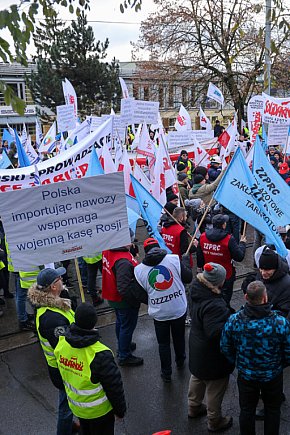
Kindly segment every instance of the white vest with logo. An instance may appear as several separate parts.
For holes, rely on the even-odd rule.
[[[148,294],[148,314],[156,320],[161,321],[172,320],[177,319],[184,315],[187,309],[187,302],[184,285],[181,280],[181,275],[180,260],[177,254],[167,254],[159,264],[155,266],[148,266],[141,263],[135,267],[134,272],[137,281],[145,290]]]

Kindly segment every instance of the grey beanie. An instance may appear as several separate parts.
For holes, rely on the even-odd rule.
[[[222,284],[225,280],[226,276],[226,272],[225,268],[221,265],[214,263],[210,262],[205,264],[204,267],[203,275],[206,280],[215,286],[218,286]]]

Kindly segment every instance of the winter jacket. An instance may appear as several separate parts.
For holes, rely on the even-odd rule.
[[[223,175],[223,171],[221,173],[213,183],[209,184],[194,184],[192,188],[189,193],[189,199],[193,199],[198,198],[202,199],[207,206],[212,197],[213,193],[217,187]]]
[[[242,285],[242,289],[245,293],[248,284],[253,281],[256,280],[262,281],[266,287],[269,301],[272,305],[274,310],[278,311],[285,317],[290,318],[290,279],[288,263],[282,257],[278,256],[278,266],[276,270],[270,279],[266,280],[263,279],[259,271],[255,274],[256,273],[251,274],[243,281]]]
[[[232,235],[228,244],[229,251],[232,259],[233,260],[240,262],[244,259],[246,251],[246,243],[244,242],[237,243],[235,238]],[[221,240],[227,236],[228,232],[221,228],[212,228],[205,231],[205,232],[208,239],[213,242],[217,242]],[[197,247],[197,267],[201,268],[205,265],[204,256],[201,248],[199,244]]]
[[[180,234],[180,253],[181,255],[185,253],[187,251],[189,244],[188,234],[186,228],[184,228],[184,229]],[[175,221],[169,216],[168,215],[168,219],[164,220],[163,223],[163,227],[168,228],[173,225],[176,225],[176,221]],[[196,251],[196,248],[193,244],[190,250],[191,254],[192,253]],[[185,226],[187,227],[187,223]]]
[[[184,202],[187,198],[188,200],[188,190],[186,185],[182,182],[178,181],[178,186],[179,192],[183,201]]]
[[[208,172],[209,180],[210,182],[214,182],[220,174],[222,170],[222,168],[221,166],[217,167],[215,166],[211,166],[208,168]]]
[[[220,352],[220,339],[222,330],[231,313],[224,300],[219,289],[215,287],[204,278],[202,274],[198,274],[191,284],[190,295],[192,303],[191,314],[191,326],[189,340],[189,368],[191,373],[199,379],[204,380],[212,380],[224,378],[233,371],[234,365],[227,360]]]
[[[28,291],[28,298],[35,308],[48,307],[45,313],[40,316],[39,321],[39,331],[42,337],[46,339],[54,350],[56,346],[60,335],[64,335],[69,326],[69,322],[67,318],[59,313],[49,310],[50,307],[59,309],[65,312],[71,310],[71,303],[70,299],[61,297],[56,297],[52,294],[37,289],[37,285],[35,283]],[[50,378],[54,385],[59,389],[64,389],[60,375],[57,369],[49,366],[48,367]]]
[[[155,266],[159,264],[167,254],[167,251],[162,249],[158,247],[155,247],[150,250],[145,256],[142,263],[148,266]],[[192,279],[192,271],[190,265],[189,256],[185,256],[180,260],[181,274],[181,279],[184,284],[189,284]],[[135,297],[142,303],[148,304],[148,294],[139,283],[135,280],[133,292]]]
[[[231,316],[225,325],[222,333],[221,342],[221,350],[231,363],[235,363],[241,377],[246,380],[253,381],[267,382],[277,377],[282,371],[284,367],[290,364],[290,323],[275,311],[271,311],[271,306],[269,303],[256,306],[246,303],[245,307]]]
[[[134,284],[134,266],[126,259],[119,259],[115,264],[112,270],[115,275],[117,284],[117,288],[118,292],[122,297],[122,307],[128,307],[139,308],[141,303],[134,297],[134,292],[132,292],[132,287]],[[117,250],[118,251],[129,251],[126,247],[121,248],[113,249],[113,251]],[[116,307],[116,303],[110,303],[111,306],[115,305]]]
[[[113,354],[109,349],[96,353],[94,358],[90,365],[91,375],[91,383],[96,384],[101,383],[106,395],[112,406],[114,414],[121,418],[123,417],[126,411],[126,405],[122,381],[120,372],[115,362]],[[65,336],[66,340],[73,348],[78,349],[90,346],[100,340],[99,332],[95,329],[91,330],[86,330],[82,329],[73,323],[66,332]]]

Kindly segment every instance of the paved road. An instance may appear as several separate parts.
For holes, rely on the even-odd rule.
[[[187,367],[181,372],[174,369],[172,384],[164,384],[160,377],[160,371],[157,345],[152,320],[146,315],[140,317],[134,338],[137,343],[137,349],[136,354],[143,356],[145,360],[144,366],[133,368],[121,368],[128,405],[128,411],[125,419],[116,425],[116,435],[150,435],[160,430],[171,429],[173,435],[179,435],[208,434],[205,417],[194,421],[187,418],[187,389],[189,374]],[[49,380],[44,360],[39,345],[36,343],[19,349],[0,354],[0,407],[1,411],[0,430],[0,435],[55,435],[57,393]],[[236,373],[231,378],[230,385],[224,401],[224,411],[234,417],[234,427],[226,433],[238,435],[238,400],[236,384]],[[100,329],[103,342],[111,347],[115,352],[116,344],[114,330],[114,326],[110,325]],[[281,435],[290,434],[290,408],[287,400],[282,407]],[[286,369],[285,374],[285,392],[290,402],[290,369]],[[263,433],[261,421],[257,425],[259,435]]]

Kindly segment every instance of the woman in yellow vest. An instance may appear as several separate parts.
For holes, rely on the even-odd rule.
[[[95,327],[97,320],[96,310],[90,303],[82,303],[77,309],[75,315],[75,323],[71,324],[65,335],[60,337],[54,352],[58,368],[65,387],[70,408],[74,415],[79,417],[82,435],[114,435],[114,426],[115,416],[122,418],[126,411],[126,405],[122,381],[120,372],[116,364],[111,350],[99,341],[99,334]]]
[[[54,351],[60,336],[65,333],[70,324],[74,322],[74,313],[71,308],[71,303],[66,290],[63,285],[62,277],[66,272],[65,268],[61,267],[56,269],[47,268],[40,271],[37,277],[36,283],[32,285],[28,291],[28,297],[32,305],[36,307],[36,327],[41,346],[46,360],[51,381],[59,391],[59,400],[57,430],[57,435],[72,435],[73,415],[68,405],[65,390],[58,372]]]

